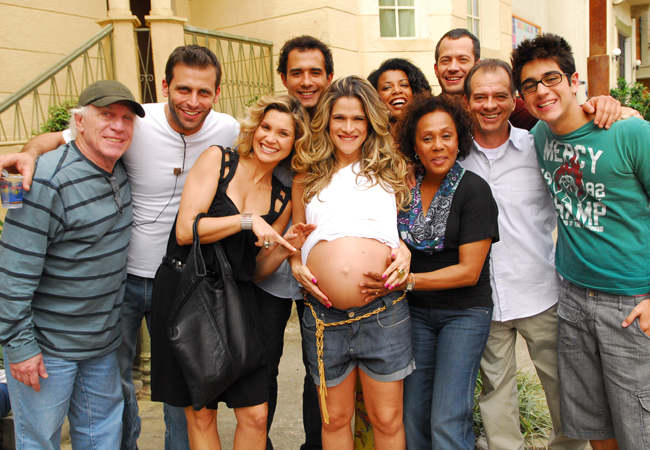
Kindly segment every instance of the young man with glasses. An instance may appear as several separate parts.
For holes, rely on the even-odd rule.
[[[540,121],[532,131],[543,176],[553,197],[558,220],[557,269],[564,279],[559,298],[558,352],[563,430],[568,437],[590,440],[594,450],[648,448],[645,425],[650,415],[650,347],[648,343],[650,331],[650,243],[650,152],[646,149],[650,138],[650,123],[635,118],[614,123],[609,130],[599,129],[577,103],[578,78],[570,45],[560,36],[546,34],[523,42],[512,52],[513,76],[528,110]]]
[[[144,110],[125,86],[116,81],[97,81],[80,94],[78,109],[72,110],[71,132],[73,140],[39,159],[30,191],[25,193],[22,208],[8,210],[0,244],[0,282],[3,286],[0,304],[0,342],[4,347],[8,386],[13,406],[17,448],[59,449],[63,421],[68,415],[73,448],[115,449],[119,446],[122,430],[123,397],[120,381],[117,350],[121,342],[120,309],[125,287],[127,251],[133,218],[130,189],[124,168],[118,160],[131,144],[137,116],[145,117]]]

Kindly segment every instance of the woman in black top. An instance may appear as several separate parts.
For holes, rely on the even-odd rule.
[[[398,125],[398,145],[403,154],[416,164],[416,187],[411,190],[412,200],[407,211],[401,211],[398,216],[399,235],[412,252],[411,269],[407,282],[397,288],[410,290],[408,298],[412,321],[413,347],[416,369],[404,382],[404,419],[408,450],[433,449],[474,449],[474,438],[472,427],[473,396],[479,365],[489,332],[492,312],[491,288],[489,277],[489,253],[492,242],[498,242],[497,207],[488,184],[477,175],[460,167],[457,161],[468,155],[472,144],[472,123],[469,115],[460,102],[449,96],[442,95],[435,97],[426,94],[413,98]],[[364,283],[369,294],[381,284],[377,283]]]
[[[189,173],[183,191],[179,212],[170,237],[166,259],[156,275],[153,297],[152,322],[152,399],[185,408],[191,449],[221,449],[216,423],[216,408],[221,400],[236,411],[237,422],[234,449],[264,449],[266,445],[266,425],[268,390],[266,365],[239,379],[201,411],[193,410],[189,391],[180,366],[170,346],[167,329],[176,291],[181,275],[177,268],[187,261],[193,238],[192,226],[195,218],[200,212],[209,214],[199,222],[198,231],[202,244],[221,242],[248,311],[257,324],[260,320],[251,282],[261,280],[272,273],[302,242],[310,227],[295,224],[286,236],[289,242],[280,236],[291,217],[290,193],[272,173],[280,162],[288,163],[295,148],[309,148],[310,136],[308,114],[295,98],[286,96],[264,96],[248,109],[247,119],[243,120],[237,151],[214,146],[203,152]],[[216,266],[210,245],[204,251],[207,267]]]

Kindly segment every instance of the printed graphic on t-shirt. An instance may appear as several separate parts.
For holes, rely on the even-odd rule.
[[[553,194],[556,213],[565,226],[588,229],[600,233],[604,232],[603,219],[606,215],[607,211],[605,204],[600,201],[606,197],[606,188],[604,184],[597,182],[598,178],[597,171],[598,161],[604,151],[581,145],[574,145],[547,138],[542,157],[544,162],[541,171]]]

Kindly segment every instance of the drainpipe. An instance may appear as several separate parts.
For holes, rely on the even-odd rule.
[[[588,96],[609,95],[609,70],[610,58],[607,52],[607,0],[589,0],[589,27],[590,47],[587,65],[588,71]]]

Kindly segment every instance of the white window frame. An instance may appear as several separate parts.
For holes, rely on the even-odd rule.
[[[481,23],[480,16],[480,0],[468,0],[467,9],[467,29],[473,34],[480,40],[481,39],[480,30]],[[476,10],[474,10],[474,3],[476,3]],[[470,22],[473,25],[470,28]]]
[[[420,24],[418,18],[419,0],[414,0],[413,6],[399,6],[398,3],[399,0],[394,0],[394,5],[389,6],[385,6],[379,5],[379,0],[377,0],[378,7],[379,11],[386,10],[395,10],[395,24],[396,36],[381,36],[381,19],[379,25],[380,29],[379,32],[381,39],[418,39],[420,31]],[[406,36],[404,37],[400,36],[399,25],[399,10],[414,10],[414,25],[415,31],[414,36]]]

